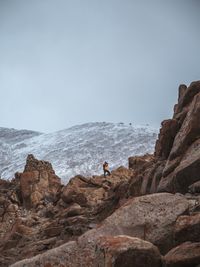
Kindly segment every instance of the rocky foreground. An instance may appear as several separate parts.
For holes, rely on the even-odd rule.
[[[111,176],[94,176],[87,179],[81,175],[73,177],[66,186],[62,185],[60,179],[55,173],[50,163],[37,160],[33,155],[29,155],[23,173],[16,173],[15,178],[11,181],[0,180],[0,266],[26,267],[104,267],[145,267],[178,267],[183,266],[194,267],[200,266],[200,124],[200,82],[193,82],[188,88],[184,85],[179,86],[179,104],[175,105],[173,118],[162,122],[162,126],[156,145],[154,155],[147,155],[129,158],[129,168],[120,167],[112,172]]]

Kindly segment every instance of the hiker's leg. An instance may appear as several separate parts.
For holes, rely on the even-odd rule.
[[[110,175],[110,172],[107,170],[104,171],[109,175]]]

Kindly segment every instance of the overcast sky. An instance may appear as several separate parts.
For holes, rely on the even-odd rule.
[[[171,117],[173,106],[177,100],[177,90],[180,83],[188,84],[194,80],[200,80],[200,1],[195,0],[33,0],[0,0],[0,126],[21,129],[30,129],[46,132],[50,132],[66,128],[73,125],[95,121],[121,122],[137,124],[148,124],[159,127],[161,120]]]

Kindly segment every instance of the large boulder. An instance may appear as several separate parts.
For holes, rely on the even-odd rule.
[[[62,192],[61,197],[64,202],[68,204],[73,203],[77,203],[82,206],[92,205],[96,205],[97,204],[105,198],[106,191],[104,187],[103,186],[102,181],[96,182],[90,180],[80,175],[77,175],[71,179],[67,185],[63,188]]]
[[[148,241],[159,247],[160,251],[164,253],[170,249],[173,245],[173,225],[181,214],[187,213],[188,209],[188,202],[183,196],[179,195],[174,195],[167,193],[160,193],[158,194],[154,194],[138,197],[131,199],[115,212],[105,220],[102,226],[98,228],[98,233],[101,233],[109,235],[118,235],[122,234],[140,238]]]

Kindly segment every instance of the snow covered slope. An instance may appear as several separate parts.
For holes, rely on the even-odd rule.
[[[61,177],[64,183],[68,182],[69,178],[77,174],[81,174],[87,176],[102,173],[102,164],[105,160],[109,162],[111,170],[122,165],[127,166],[129,156],[140,155],[153,152],[156,138],[157,138],[157,130],[146,126],[138,126],[126,125],[122,123],[117,124],[101,122],[103,123],[89,123],[72,127],[55,133],[45,134],[29,131],[19,131],[12,129],[0,128],[0,174],[2,178],[11,179],[16,171],[23,171],[27,154],[34,154],[35,158],[46,160],[51,162],[57,175]]]

